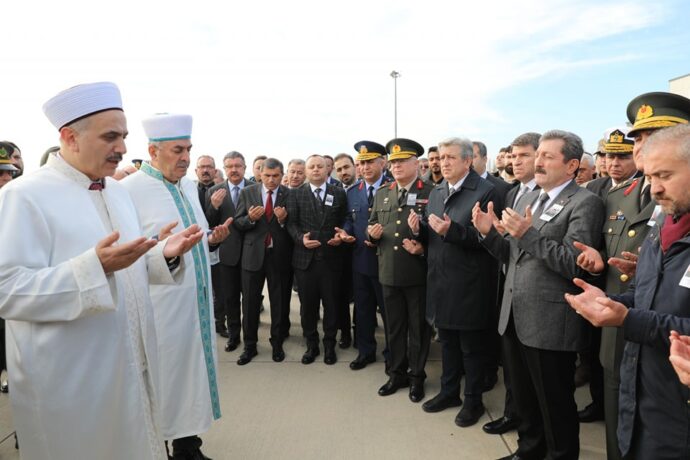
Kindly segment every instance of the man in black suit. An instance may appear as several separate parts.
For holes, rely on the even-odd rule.
[[[500,336],[497,332],[498,317],[502,295],[502,287],[504,280],[504,274],[501,265],[496,261],[497,276],[490,278],[495,284],[486,287],[493,292],[497,293],[490,317],[486,345],[488,349],[486,370],[485,375],[484,391],[490,391],[495,385],[498,379],[498,369],[500,358]],[[481,141],[472,141],[473,155],[472,168],[481,178],[486,180],[494,186],[496,193],[496,199],[494,203],[494,212],[501,214],[507,195],[515,186],[499,177],[488,174],[486,168],[488,160],[487,146]],[[510,166],[512,174],[512,162]]]
[[[306,162],[307,183],[300,187],[291,191],[288,203],[288,230],[294,242],[294,249],[292,262],[299,289],[301,320],[304,335],[307,341],[307,349],[302,359],[302,364],[311,364],[320,353],[317,326],[320,301],[324,305],[323,323],[324,363],[331,365],[337,361],[335,350],[337,323],[336,301],[334,295],[342,267],[340,246],[342,241],[336,230],[343,226],[347,210],[347,199],[344,189],[326,183],[327,177],[325,159],[319,155],[311,155]]]
[[[208,155],[201,155],[197,160],[195,171],[197,178],[197,187],[201,206],[204,212],[206,212],[206,196],[207,192],[214,184],[214,178],[216,170],[214,158]]]
[[[260,170],[261,182],[247,187],[241,191],[234,225],[243,233],[242,266],[242,290],[243,294],[242,311],[243,318],[242,327],[244,338],[244,350],[237,363],[241,365],[248,364],[257,353],[258,329],[264,282],[267,280],[270,300],[272,359],[277,362],[284,361],[285,355],[282,346],[286,333],[284,318],[289,315],[291,279],[292,242],[286,228],[287,214],[286,206],[289,190],[280,184],[283,174],[283,165],[278,159],[268,158],[263,163]]]
[[[408,226],[427,246],[428,259],[426,317],[428,322],[436,326],[442,346],[442,363],[441,390],[439,394],[425,403],[422,408],[427,412],[436,412],[461,405],[460,392],[461,369],[465,370],[466,380],[464,405],[454,421],[458,426],[467,427],[475,424],[485,411],[482,401],[485,365],[487,357],[486,334],[490,311],[495,305],[496,279],[498,275],[496,261],[481,247],[479,234],[472,224],[472,209],[477,202],[486,210],[488,203],[498,199],[495,188],[471,169],[473,158],[473,144],[467,139],[451,138],[439,143],[440,162],[445,181],[431,191],[423,220],[415,213],[409,213]]]
[[[225,321],[227,317],[229,338],[224,351],[234,351],[239,346],[241,325],[241,262],[242,236],[241,232],[231,232],[231,236],[222,242],[218,250],[220,261],[218,265],[220,283],[215,287],[219,293],[221,299],[219,311],[215,311],[216,329],[225,328]],[[238,204],[240,192],[247,184],[244,178],[246,167],[243,155],[235,150],[225,155],[223,161],[227,181],[210,188],[207,193],[206,202],[206,217],[211,228],[236,215],[236,208]]]

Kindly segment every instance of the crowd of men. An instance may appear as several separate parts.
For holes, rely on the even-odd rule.
[[[487,171],[488,151],[484,143],[452,136],[427,149],[412,139],[396,138],[384,144],[366,140],[354,143],[355,154],[313,155],[284,164],[278,159],[257,155],[251,164],[237,150],[224,154],[221,172],[210,154],[196,157],[196,182],[185,178],[192,161],[192,116],[161,113],[143,120],[150,157],[117,170],[126,150],[127,125],[118,88],[113,83],[94,83],[66,89],[44,104],[44,113],[59,132],[60,146],[45,153],[42,168],[21,178],[21,150],[10,142],[0,142],[0,212],[11,225],[0,226],[0,241],[23,235],[0,254],[0,316],[6,319],[9,386],[19,444],[24,458],[203,459],[201,436],[220,415],[215,334],[227,338],[226,353],[242,348],[236,364],[246,366],[257,356],[260,311],[269,308],[272,360],[284,361],[283,343],[295,334],[304,337],[303,365],[310,365],[322,354],[325,365],[337,363],[337,348],[356,347],[358,355],[348,366],[355,372],[383,357],[386,372],[377,394],[384,397],[406,387],[413,404],[425,400],[426,365],[431,341],[435,335],[442,349],[441,391],[421,404],[429,414],[460,406],[455,422],[460,428],[475,425],[485,412],[481,396],[494,388],[502,364],[505,387],[504,416],[482,426],[490,436],[518,430],[518,450],[507,459],[577,459],[580,451],[579,424],[605,418],[607,458],[690,458],[690,319],[690,100],[670,93],[645,93],[632,100],[627,109],[628,125],[607,130],[594,155],[585,152],[579,135],[561,130],[522,133],[497,155],[495,175]],[[587,369],[592,403],[578,413],[574,395],[578,370]],[[298,292],[300,328],[290,325],[292,289]],[[385,343],[376,343],[380,316]]]

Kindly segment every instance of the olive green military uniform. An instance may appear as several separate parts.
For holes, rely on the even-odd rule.
[[[418,178],[413,182],[402,203],[399,203],[400,190],[395,182],[382,187],[377,191],[369,223],[371,225],[379,223],[383,226],[383,235],[377,242],[378,246],[377,251],[379,271],[379,280],[383,288],[384,302],[386,306],[386,323],[390,352],[390,378],[401,382],[408,377],[412,383],[422,384],[426,377],[424,370],[429,348],[431,330],[425,319],[426,307],[426,282],[427,268],[426,259],[422,256],[410,254],[403,246],[403,239],[414,239],[406,219],[412,211],[423,216],[432,186]]]

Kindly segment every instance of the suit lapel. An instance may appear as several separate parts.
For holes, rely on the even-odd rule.
[[[558,195],[549,206],[549,209],[555,205],[559,205],[565,207],[570,200],[571,196],[575,194],[579,188],[579,187],[575,181],[571,181]],[[537,230],[541,230],[544,225],[548,223],[548,222],[534,215],[532,224]],[[557,219],[557,215],[552,218]],[[545,212],[548,209],[544,209]]]

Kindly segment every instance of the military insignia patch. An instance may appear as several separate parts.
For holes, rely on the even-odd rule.
[[[636,120],[640,120],[648,118],[652,116],[653,116],[654,112],[653,108],[649,105],[643,104],[638,110],[636,118]]]
[[[400,153],[401,149],[401,147],[399,145],[395,144],[392,148],[392,153],[395,154]]]
[[[364,155],[368,153],[368,150],[366,146],[364,145],[362,145],[359,150],[359,153],[362,155]]]

